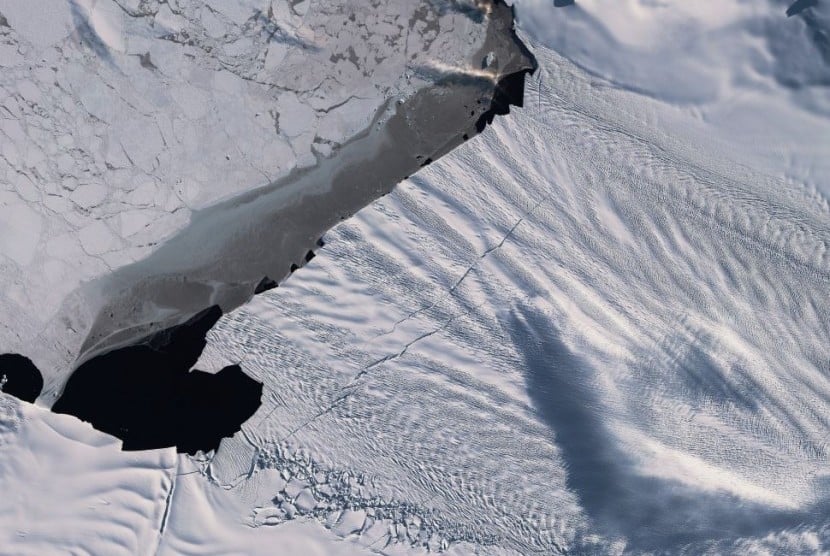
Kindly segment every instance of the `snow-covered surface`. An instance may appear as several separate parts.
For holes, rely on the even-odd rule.
[[[338,556],[369,553],[357,543],[341,539],[314,521],[296,521],[283,528],[250,528],[245,517],[249,510],[243,503],[257,499],[254,493],[243,499],[208,483],[191,461],[178,457],[173,449],[125,453],[120,450],[120,442],[69,416],[55,414],[0,394],[0,516],[0,554],[20,556],[53,556],[69,554],[86,554],[120,556],[151,554],[178,556],[212,554],[253,556],[279,554]]]
[[[126,453],[121,451],[120,442],[71,417],[53,414],[45,410],[0,394],[0,508],[0,554],[27,556],[66,554],[150,554],[159,541],[159,530],[164,519],[166,496],[176,473],[176,455],[174,450]]]
[[[784,11],[791,2],[776,0],[729,1],[712,4],[679,0],[622,0],[610,3],[599,0],[583,0],[559,10],[553,10],[545,0],[522,0],[520,12],[526,31],[540,37],[551,47],[592,74],[608,79],[616,85],[671,102],[683,104],[699,104],[728,100],[744,100],[740,94],[754,90],[763,95],[780,86],[792,94],[789,99],[827,114],[829,108],[827,90],[830,59],[826,35],[830,18],[825,1],[793,17],[787,18]],[[798,91],[806,87],[817,87],[810,91]],[[817,104],[808,106],[808,98]]]
[[[613,2],[585,0],[553,10],[548,0],[520,0],[518,16],[522,28],[593,76],[593,87],[619,87],[676,107],[687,122],[704,121],[703,135],[695,138],[695,143],[721,142],[716,149],[762,172],[783,176],[791,183],[821,190],[824,196],[830,195],[830,135],[826,126],[830,113],[830,4],[826,0],[794,2],[783,0],[731,0],[717,3],[676,0],[621,0]],[[655,120],[650,123],[671,133],[684,123]],[[815,5],[788,18],[786,8],[800,4]],[[666,118],[651,111],[652,118]]]
[[[517,5],[522,31],[539,59],[540,71],[530,86],[525,106],[400,186],[395,192],[329,233],[317,258],[286,282],[220,321],[198,366],[208,370],[235,363],[265,384],[264,404],[256,415],[210,459],[181,457],[162,544],[163,553],[330,553],[371,550],[391,554],[446,549],[457,554],[615,554],[620,552],[810,554],[830,551],[830,297],[829,125],[820,101],[827,92],[816,83],[782,84],[769,72],[764,86],[733,77],[747,63],[748,42],[769,49],[769,34],[754,35],[756,19],[805,32],[804,16],[823,13],[813,8],[787,20],[784,4],[763,1],[718,3],[720,17],[683,2],[578,2],[578,7],[552,8],[549,1],[523,0]],[[706,58],[700,78],[729,83],[713,95],[681,96],[685,84],[657,85],[614,62],[611,50],[652,57],[635,66],[683,64],[700,51],[672,47],[674,38],[713,34],[736,41],[722,26],[746,41]],[[60,471],[72,458],[50,456],[61,448],[45,428],[6,427],[5,445],[35,445],[49,464],[42,492],[58,490],[70,505],[86,497],[88,484]],[[150,507],[135,524],[156,531],[158,504],[164,506],[171,463],[162,455],[117,455],[107,446],[85,457],[88,467],[114,460],[113,484],[133,484],[130,458],[147,458],[158,488],[143,491]],[[27,448],[8,449],[2,486],[25,489]],[[0,531],[16,531],[29,517],[0,496]],[[558,41],[578,28],[583,31],[583,54]],[[65,419],[26,406],[3,421],[16,424],[21,410],[42,420]],[[631,25],[617,28],[621,14]]]

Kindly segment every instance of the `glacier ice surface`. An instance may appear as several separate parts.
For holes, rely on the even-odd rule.
[[[110,438],[72,419],[0,396],[1,466],[0,524],[8,547],[36,547],[42,555],[68,539],[85,548],[99,541],[111,553],[129,553],[140,541],[164,554],[229,553],[323,553],[576,554],[669,553],[706,554],[821,554],[830,549],[828,446],[830,331],[830,203],[827,196],[829,139],[822,59],[809,37],[827,14],[825,1],[787,19],[787,2],[722,2],[714,13],[702,3],[581,0],[557,9],[548,0],[519,0],[520,31],[539,59],[538,79],[531,84],[524,107],[410,178],[393,192],[325,235],[326,247],[295,276],[218,321],[197,367],[215,371],[235,362],[263,384],[263,405],[217,452],[190,457],[163,450],[124,455]],[[111,505],[106,524],[95,511],[100,492]],[[14,506],[32,483],[28,505]],[[84,446],[83,466],[70,453]],[[78,523],[74,537],[63,524]]]

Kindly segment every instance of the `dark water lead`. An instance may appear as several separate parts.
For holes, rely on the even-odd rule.
[[[44,382],[40,372],[30,359],[18,354],[1,354],[0,359],[0,391],[31,403],[40,395]]]
[[[155,449],[175,446],[179,452],[194,453],[218,448],[221,438],[233,436],[261,404],[262,384],[246,375],[238,365],[227,366],[214,375],[193,368],[206,345],[206,334],[223,314],[217,305],[197,314],[185,323],[159,331],[132,345],[102,354],[82,364],[71,376],[62,395],[52,407],[53,412],[72,415],[90,423],[94,428],[120,438],[125,450]]]

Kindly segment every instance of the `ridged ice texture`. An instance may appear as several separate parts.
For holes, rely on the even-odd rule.
[[[536,45],[541,69],[523,108],[400,186],[394,193],[329,233],[321,254],[290,280],[224,319],[212,333],[203,363],[216,368],[235,361],[265,386],[262,406],[237,439],[222,446],[210,467],[213,479],[237,491],[268,469],[287,470],[293,457],[313,462],[292,495],[283,484],[271,486],[275,498],[252,509],[251,525],[264,527],[301,515],[315,514],[337,532],[343,511],[405,504],[416,526],[392,515],[387,533],[366,539],[373,547],[473,542],[485,553],[613,553],[620,550],[745,552],[751,548],[810,553],[830,544],[828,450],[830,331],[830,207],[821,193],[776,173],[752,171],[746,149],[707,138],[708,124],[654,101],[602,86],[554,53]],[[365,478],[318,507],[301,493],[323,499],[308,476],[324,472]],[[375,525],[369,518],[338,533],[355,537]]]

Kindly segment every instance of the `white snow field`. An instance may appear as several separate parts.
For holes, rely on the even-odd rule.
[[[278,288],[257,297],[219,322],[197,367],[216,370],[234,362],[265,385],[263,404],[238,434],[209,455],[174,457],[172,450],[118,454],[115,442],[85,426],[26,404],[3,404],[0,491],[0,553],[62,554],[105,547],[107,554],[508,554],[821,554],[830,552],[830,123],[828,119],[827,1],[786,18],[787,2],[588,1],[559,9],[542,0],[517,0],[519,30],[541,66],[528,85],[525,107],[495,121],[484,133],[402,183],[395,191],[328,233],[317,257]],[[77,525],[60,518],[70,507]],[[93,530],[100,545],[84,544]]]
[[[312,556],[336,556],[356,553],[351,544],[328,534],[323,525],[313,522],[295,522],[286,527],[261,533],[246,526],[243,507],[238,496],[233,497],[203,480],[202,476],[177,466],[174,449],[139,452],[123,452],[117,439],[104,435],[72,417],[58,415],[0,394],[0,524],[0,554],[9,556],[80,555],[210,554],[255,556],[277,554],[300,554]],[[176,534],[164,534],[169,527]]]

